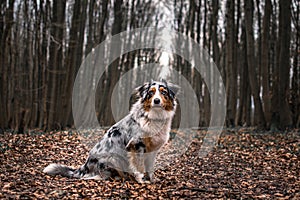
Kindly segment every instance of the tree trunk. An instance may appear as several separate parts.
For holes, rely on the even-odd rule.
[[[257,46],[256,49],[257,52],[255,57],[257,65],[258,79],[258,85],[261,86],[261,80],[262,74],[261,76],[262,70],[261,55],[262,55],[261,51],[262,51],[262,33],[261,17],[260,0],[255,0],[256,7],[256,11],[257,17],[256,15],[257,29],[257,38],[256,42]]]
[[[293,68],[292,87],[292,91],[291,98],[293,115],[293,121],[297,128],[299,128],[300,126],[300,88],[300,67],[299,62],[300,62],[299,58],[300,52],[300,4],[297,4],[297,6],[295,16],[295,20],[296,27],[298,27],[295,33],[296,37],[296,45],[294,50],[293,61]]]
[[[271,25],[272,31],[271,29],[272,34],[270,35],[271,39],[271,54],[269,62],[270,62],[270,68],[272,71],[272,83],[271,110],[271,117],[270,128],[272,131],[276,131],[279,127],[279,111],[280,107],[278,106],[279,104],[279,65],[278,67],[279,58],[278,54],[280,47],[278,40],[277,31],[278,33],[278,18],[276,14],[276,12],[273,12],[271,18],[272,16],[272,27]],[[275,11],[278,6],[277,5],[277,1],[273,1],[273,7]]]
[[[280,28],[279,35],[280,50],[279,57],[279,103],[280,111],[279,109],[280,119],[280,127],[283,129],[292,125],[292,121],[291,114],[288,102],[289,94],[289,87],[290,55],[290,51],[291,29],[291,0],[280,0],[279,3],[280,10],[279,15],[280,20],[279,25],[279,30]]]
[[[237,94],[236,87],[236,68],[234,65],[234,0],[227,0],[226,5],[226,80],[227,102],[227,125],[230,126],[235,126],[236,103]]]
[[[212,1],[212,23],[212,34],[211,32],[212,38],[212,45],[213,59],[217,67],[218,68],[214,70],[219,70],[221,73],[220,58],[220,51],[218,35],[218,17],[219,5],[219,1]],[[215,83],[219,83],[220,82],[216,79],[220,77],[215,76],[216,73],[214,72],[213,78],[212,82],[214,87],[216,91],[219,91],[220,85],[219,85]],[[213,105],[220,105],[219,99],[217,98],[215,98],[215,102],[212,102]]]
[[[107,76],[106,85],[104,90],[104,94],[102,98],[101,97],[102,101],[100,112],[102,119],[101,121],[104,121],[105,124],[110,124],[114,123],[113,114],[112,116],[111,107],[111,96],[115,85],[119,79],[120,73],[119,69],[118,71],[120,57],[118,57],[108,68],[107,72]],[[112,28],[112,35],[119,34],[122,30],[123,10],[122,6],[123,4],[123,0],[115,0],[114,3],[114,20]],[[122,56],[120,55],[114,55],[115,50],[111,49],[110,48],[110,53],[109,57],[119,56]],[[121,43],[121,41],[118,41],[119,42]]]
[[[270,19],[272,11],[272,7],[271,0],[265,0],[264,16],[263,23],[262,47],[262,56],[261,54],[262,63],[261,68],[262,66],[262,82],[263,94],[264,110],[266,122],[266,126],[269,127],[271,118],[271,99],[270,88],[269,84],[270,80],[269,73],[270,75],[269,66],[269,45],[270,36],[269,38],[270,32]]]
[[[87,1],[75,0],[74,6],[73,10],[72,23],[70,31],[70,38],[68,48],[69,46],[68,53],[66,59],[66,70],[67,70],[64,93],[64,106],[63,104],[64,114],[62,120],[61,118],[62,123],[62,127],[66,126],[70,127],[72,123],[73,125],[72,116],[72,86],[73,86],[76,74],[80,66],[83,53],[82,54],[83,44],[84,30],[86,19],[86,13]]]
[[[253,11],[254,9],[253,4],[253,0],[249,0],[244,2],[245,10],[245,19],[246,31],[247,49],[248,69],[251,92],[254,100],[254,104],[256,111],[257,116],[253,116],[258,119],[256,120],[258,124],[257,124],[259,128],[264,128],[266,123],[265,122],[264,114],[263,111],[261,101],[259,94],[259,89],[257,80],[256,76],[254,56],[254,45],[253,24]]]
[[[233,87],[233,91],[235,91],[234,103],[235,115],[234,121],[235,119],[235,125],[238,125],[238,118],[239,113],[238,113],[241,109],[239,111],[240,105],[241,95],[239,91],[241,91],[239,89],[241,80],[242,79],[237,77],[239,77],[238,74],[241,69],[240,54],[240,52],[239,47],[240,49],[239,41],[239,37],[241,17],[241,0],[237,0],[236,5],[236,12],[234,34],[234,51],[233,58],[234,56],[233,63],[233,69],[234,73],[233,75],[235,78]]]
[[[54,0],[53,3],[51,30],[51,36],[50,53],[48,74],[47,81],[49,86],[48,95],[47,97],[49,102],[47,128],[50,129],[55,129],[60,128],[60,124],[57,120],[57,116],[59,116],[62,114],[62,110],[58,110],[58,104],[61,103],[58,97],[61,96],[60,89],[59,76],[61,76],[63,63],[63,41],[65,21],[65,12],[66,0]]]
[[[8,73],[9,65],[6,58],[9,58],[8,51],[8,42],[10,39],[10,34],[13,23],[14,4],[15,0],[11,0],[8,2],[8,6],[6,9],[4,7],[5,7],[7,2],[3,0],[0,4],[1,8],[6,10],[4,14],[1,13],[0,22],[1,27],[0,34],[0,44],[1,48],[0,55],[1,74],[0,79],[0,104],[2,107],[2,113],[0,116],[0,127],[8,128],[9,124],[8,123],[8,118],[7,120],[5,116],[7,116],[9,107],[7,107],[8,101],[10,101],[10,99],[8,99],[6,95],[1,95],[3,94],[7,94],[8,92],[8,85],[9,78],[10,78]]]

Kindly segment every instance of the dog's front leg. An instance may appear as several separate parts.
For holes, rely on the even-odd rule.
[[[145,168],[144,165],[144,158],[143,153],[131,152],[129,154],[130,160],[129,158],[130,166],[130,170],[136,181],[140,183],[141,183],[145,182],[143,181]]]
[[[147,177],[151,182],[155,182],[154,175],[153,176],[154,170],[155,161],[156,159],[157,151],[152,151],[154,152],[145,153],[145,168]]]

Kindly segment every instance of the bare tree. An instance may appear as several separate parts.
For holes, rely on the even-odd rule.
[[[269,78],[270,73],[269,66],[270,68],[269,61],[270,57],[269,56],[269,49],[270,43],[269,45],[270,35],[270,19],[272,11],[272,7],[271,0],[265,0],[264,16],[263,20],[263,24],[262,45],[262,56],[261,54],[262,62],[262,80],[263,94],[264,110],[266,122],[267,124],[265,125],[269,126],[271,118],[271,103],[270,84],[269,86],[270,80],[270,76]]]
[[[99,120],[106,122],[104,123],[112,124],[114,121],[111,111],[110,112],[111,104],[110,97],[111,97],[113,90],[113,88],[117,82],[119,78],[120,74],[120,70],[118,70],[120,58],[118,58],[110,65],[107,71],[106,78],[106,85],[102,99],[102,105],[101,103],[100,113],[105,113],[105,115],[101,115],[102,119]],[[114,35],[121,32],[123,28],[122,26],[123,24],[123,17],[124,13],[123,6],[123,0],[115,0],[114,3],[114,20],[113,22],[111,34]],[[115,57],[114,52],[112,49],[110,57]]]
[[[54,0],[53,3],[52,16],[51,29],[51,33],[50,40],[51,38],[50,51],[50,55],[47,73],[48,88],[47,97],[49,105],[48,106],[48,118],[46,123],[48,129],[60,128],[60,123],[57,118],[62,115],[62,110],[58,109],[61,102],[61,98],[62,94],[61,86],[60,77],[65,71],[63,71],[63,50],[64,46],[63,42],[65,25],[65,14],[66,0]]]
[[[9,53],[8,48],[9,40],[11,39],[10,35],[13,23],[14,4],[15,0],[10,0],[7,6],[5,1],[1,1],[0,6],[1,6],[0,25],[2,27],[0,31],[0,47],[1,45],[0,58],[1,71],[2,75],[0,77],[1,84],[0,89],[1,92],[0,103],[2,105],[3,113],[5,113],[0,116],[0,126],[5,127],[3,128],[8,128],[9,124],[7,123],[10,122],[6,119],[5,115],[7,115],[9,111],[7,105],[10,100],[12,99],[8,99],[6,95],[4,94],[8,94],[9,84],[8,86],[9,73],[8,75],[9,69],[8,71],[9,66],[8,59],[7,61],[6,57]]]
[[[234,5],[235,1],[233,0],[227,0],[226,5],[226,44],[225,42],[226,48],[226,80],[227,102],[228,103],[227,110],[227,125],[231,126],[235,126],[236,102],[237,96],[237,81],[236,70],[234,54],[234,42],[235,29],[234,24],[234,12],[235,14]]]
[[[249,0],[244,2],[245,16],[246,37],[247,43],[247,53],[248,67],[249,79],[251,90],[252,95],[254,100],[254,104],[256,111],[257,116],[254,117],[257,118],[258,127],[263,128],[265,127],[265,120],[263,111],[261,101],[259,94],[259,90],[258,83],[256,76],[255,66],[254,47],[253,23],[253,8],[254,10],[253,4],[253,0]]]
[[[77,72],[82,60],[83,52],[83,45],[85,25],[86,19],[87,5],[87,1],[75,0],[73,8],[72,22],[70,30],[70,37],[69,41],[67,54],[65,59],[66,73],[66,78],[64,82],[64,91],[62,101],[63,99],[63,107],[64,113],[61,120],[63,127],[68,126],[70,127],[73,124],[72,119],[72,111],[71,113],[72,104],[71,100],[72,94],[72,89]]]
[[[300,127],[300,114],[299,116],[300,110],[300,89],[299,91],[300,85],[300,67],[299,63],[300,61],[299,57],[300,53],[300,4],[295,1],[294,0],[293,5],[296,5],[293,12],[293,23],[296,28],[294,32],[294,38],[295,45],[294,43],[293,63],[293,69],[292,86],[291,99],[292,105],[291,109],[293,113],[293,123],[297,126],[295,127]]]
[[[280,46],[279,59],[279,104],[280,108],[279,112],[280,116],[280,123],[281,129],[292,125],[291,113],[288,102],[289,96],[289,85],[290,57],[290,51],[291,29],[291,0],[280,0],[279,3],[280,10],[279,11],[279,42]]]

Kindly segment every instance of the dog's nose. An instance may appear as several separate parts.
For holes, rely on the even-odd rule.
[[[160,99],[156,98],[154,100],[154,104],[159,104],[160,103]]]

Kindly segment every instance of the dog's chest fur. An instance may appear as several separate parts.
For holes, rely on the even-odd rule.
[[[150,152],[155,151],[157,150],[167,142],[169,138],[169,133],[171,124],[171,120],[149,120],[142,118],[140,122],[142,129],[141,137],[146,147],[146,152]]]
[[[147,113],[143,112],[143,109],[141,108],[142,104],[137,103],[133,107],[130,114],[132,117],[136,122],[139,128],[135,133],[136,135],[133,136],[133,140],[136,139],[142,139],[143,142],[146,148],[146,152],[156,151],[157,150],[167,142],[169,138],[169,133],[174,112],[172,111],[161,111],[153,110]],[[152,117],[155,116],[155,118]]]

